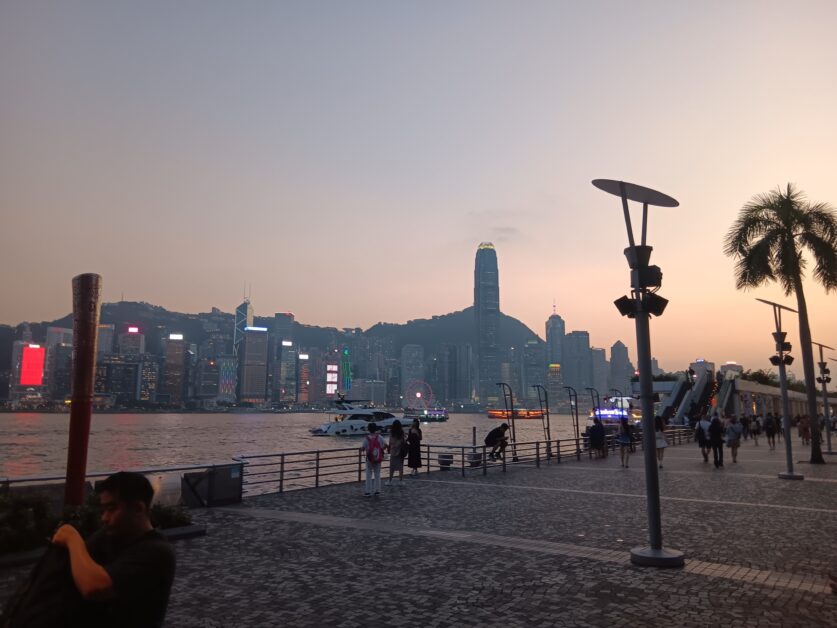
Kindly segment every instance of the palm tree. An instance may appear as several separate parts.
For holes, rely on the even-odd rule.
[[[813,276],[828,292],[837,287],[837,212],[827,203],[810,204],[802,192],[789,183],[784,191],[781,187],[766,194],[757,195],[739,211],[739,216],[726,235],[724,253],[735,258],[736,287],[744,290],[757,287],[771,281],[778,281],[787,296],[795,294],[797,301],[800,340],[809,415],[813,421],[817,418],[814,361],[807,307],[803,289],[803,277],[808,261],[802,252],[807,253],[814,263]],[[811,443],[811,463],[823,464],[820,430],[813,428]]]

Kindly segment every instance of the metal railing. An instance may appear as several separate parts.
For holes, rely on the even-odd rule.
[[[183,492],[181,497],[188,504],[206,506],[215,503],[236,501],[235,496],[236,483],[238,487],[239,502],[244,468],[243,462],[231,462],[149,467],[136,469],[120,469],[147,475],[177,475]],[[15,489],[36,491],[60,488],[66,479],[66,474],[52,475],[43,474],[26,476],[0,478],[0,494],[7,494]],[[116,470],[109,471],[92,471],[85,474],[85,480],[90,481],[111,476]],[[225,482],[221,482],[220,472],[228,472]]]
[[[314,488],[330,484],[363,481],[365,469],[365,456],[358,446],[337,449],[243,455],[234,459],[243,465],[243,484],[242,491],[245,496],[307,488]],[[585,435],[578,439],[539,440],[513,443],[509,443],[503,457],[496,460],[488,458],[492,448],[482,445],[422,444],[420,448],[422,463],[421,472],[427,474],[436,471],[457,472],[463,477],[474,473],[486,475],[490,472],[505,471],[512,466],[528,465],[536,467],[571,460],[590,459],[599,454],[591,448]],[[669,445],[677,445],[689,442],[693,439],[693,429],[670,426],[664,434]],[[614,434],[606,434],[603,454],[613,453],[619,446]],[[636,430],[634,434],[634,448],[642,449],[642,430]],[[382,462],[382,477],[388,477],[388,461]]]
[[[244,455],[233,458],[233,462],[151,467],[131,470],[144,474],[179,474],[184,497],[201,506],[234,501],[236,492],[241,496],[318,487],[331,484],[363,481],[366,458],[358,446],[332,449]],[[543,440],[509,443],[503,457],[497,460],[489,459],[490,448],[480,445],[424,444],[420,447],[423,473],[458,471],[463,478],[470,473],[486,475],[490,472],[505,471],[511,466],[526,465],[538,467],[570,460],[592,459],[596,454],[585,435],[580,438]],[[0,478],[0,494],[9,492],[15,486],[45,485],[64,482],[65,474]],[[675,445],[691,442],[695,434],[691,428],[669,427],[665,433],[668,444]],[[619,447],[613,433],[606,435],[602,453],[606,455]],[[110,476],[114,471],[88,472],[85,479],[92,480]],[[635,430],[634,447],[642,449],[642,430]],[[388,462],[383,462],[382,475],[388,476]],[[206,478],[198,477],[186,472],[203,472]],[[205,479],[206,485],[198,486]]]

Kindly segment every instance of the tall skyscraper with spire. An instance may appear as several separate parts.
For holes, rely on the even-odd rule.
[[[546,323],[547,364],[563,364],[563,345],[566,332],[565,323],[561,316],[557,314],[553,305],[553,313],[548,319]]]
[[[245,297],[244,301],[235,309],[235,323],[233,341],[233,352],[235,356],[240,358],[241,343],[244,341],[244,332],[245,328],[253,326],[254,320],[254,311],[251,303],[249,297]]]
[[[492,243],[484,242],[479,245],[475,259],[474,304],[478,354],[477,359],[477,390],[480,404],[496,403],[499,395],[497,385],[500,380],[499,335],[499,322],[500,318],[498,265],[495,248]]]

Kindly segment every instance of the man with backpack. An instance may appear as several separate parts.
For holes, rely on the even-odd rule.
[[[370,423],[368,427],[369,434],[365,437],[361,447],[361,452],[365,454],[366,462],[366,468],[364,496],[369,497],[374,493],[375,496],[380,495],[381,487],[381,468],[384,457],[384,453],[386,445],[382,436],[378,433],[378,429],[376,423]]]

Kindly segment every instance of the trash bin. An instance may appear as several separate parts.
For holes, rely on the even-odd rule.
[[[444,471],[448,471],[450,470],[454,460],[454,453],[439,453],[438,456],[438,463],[440,470]]]
[[[183,501],[187,507],[204,507],[219,506],[242,502],[242,463],[215,466],[202,471],[183,474],[181,482]]]

